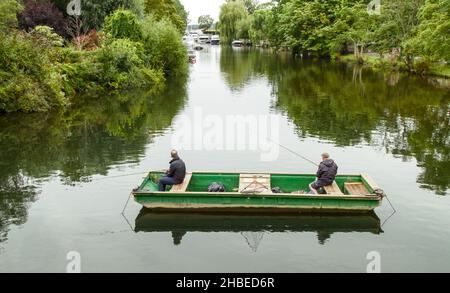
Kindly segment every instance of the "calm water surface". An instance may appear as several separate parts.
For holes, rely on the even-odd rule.
[[[366,272],[367,252],[378,251],[381,255],[382,272],[450,272],[450,96],[448,91],[422,79],[395,74],[377,73],[343,65],[296,60],[284,55],[275,56],[267,52],[235,50],[213,47],[198,54],[198,63],[192,66],[188,80],[170,81],[164,93],[137,92],[111,97],[80,97],[69,111],[62,113],[0,116],[0,272],[66,272],[68,251],[81,253],[81,270],[87,272]],[[128,207],[124,218],[120,214],[131,189],[140,183],[143,171],[166,168],[174,135],[180,135],[182,122],[199,114],[223,117],[240,114],[273,115],[278,118],[280,142],[316,161],[324,150],[330,152],[338,163],[342,173],[366,172],[370,174],[387,193],[398,212],[382,226],[392,212],[386,201],[373,215],[358,217],[304,216],[300,217],[167,215],[148,214],[133,202]],[[232,171],[315,172],[312,165],[280,149],[277,161],[261,162],[259,150],[229,151],[181,150],[190,170]]]

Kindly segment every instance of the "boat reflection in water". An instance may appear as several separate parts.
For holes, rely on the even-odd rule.
[[[183,237],[189,232],[233,232],[242,234],[251,248],[256,251],[265,233],[286,232],[317,232],[318,242],[323,245],[330,238],[333,233],[363,232],[377,234],[383,233],[378,216],[374,213],[346,215],[314,214],[289,215],[285,214],[277,216],[269,215],[243,214],[212,214],[172,213],[156,213],[143,208],[135,220],[135,232],[171,232],[174,245],[180,245]]]

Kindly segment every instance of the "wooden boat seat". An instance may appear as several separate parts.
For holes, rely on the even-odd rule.
[[[272,194],[271,183],[271,174],[241,174],[239,182],[239,193],[258,194]]]
[[[369,194],[369,192],[363,183],[359,182],[353,182],[355,183],[348,182],[343,186],[345,186],[345,190],[347,191],[349,195],[357,195],[361,196],[364,195],[364,196]]]
[[[325,191],[327,194],[340,195],[344,195],[344,194],[339,187],[336,182],[335,180],[332,185],[329,185],[324,187]]]
[[[184,179],[183,183],[176,185],[173,186],[170,191],[171,193],[178,192],[186,192],[188,186],[192,177],[192,173],[186,173],[185,179]]]

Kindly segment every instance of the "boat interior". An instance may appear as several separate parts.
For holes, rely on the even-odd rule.
[[[171,193],[200,192],[207,192],[210,185],[215,182],[222,184],[225,188],[225,192],[245,194],[274,194],[273,189],[277,190],[281,194],[296,194],[300,195],[310,193],[309,184],[316,180],[315,175],[309,174],[276,174],[224,173],[207,173],[196,172],[187,174],[183,183],[172,187],[167,191]],[[374,194],[375,186],[372,179],[364,174],[359,175],[338,175],[332,185],[324,187],[325,194],[334,195],[346,195],[365,196]],[[160,172],[152,172],[140,188],[140,191],[147,192],[157,192],[158,188],[157,183],[160,177],[164,174]]]

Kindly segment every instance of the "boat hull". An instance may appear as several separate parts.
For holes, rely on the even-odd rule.
[[[285,198],[281,197],[233,197],[229,196],[211,197],[206,198],[199,195],[192,194],[188,196],[185,194],[171,194],[169,195],[153,196],[141,195],[134,196],[136,201],[148,209],[155,211],[197,212],[228,212],[249,213],[253,212],[260,213],[277,213],[281,212],[290,213],[296,213],[325,212],[332,213],[347,212],[362,213],[372,211],[381,204],[381,200],[377,198],[370,200],[326,198],[322,195],[315,198],[309,197]]]

